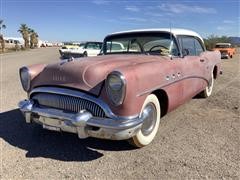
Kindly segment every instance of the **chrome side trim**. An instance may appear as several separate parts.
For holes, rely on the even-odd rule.
[[[139,97],[150,93],[158,89],[161,89],[171,85],[180,81],[182,81],[186,79],[193,78],[201,79],[207,82],[208,84],[209,82],[210,81],[206,79],[206,78],[198,76],[189,76],[187,77],[186,77],[172,81],[171,82],[167,81],[168,83],[162,84],[164,85],[153,87],[155,88],[148,89],[142,92],[137,94],[136,96]],[[170,78],[169,75],[168,77]],[[167,78],[165,79],[167,80]]]
[[[118,116],[113,113],[107,104],[100,99],[79,91],[64,88],[54,87],[37,87],[39,88],[34,88],[30,93],[29,97],[30,97],[35,93],[42,93],[40,92],[47,93],[58,94],[70,96],[77,97],[90,101],[97,104],[98,105],[102,108],[106,115],[108,117],[112,119],[118,120],[119,119],[134,119],[138,117],[138,114],[136,115],[125,117]]]

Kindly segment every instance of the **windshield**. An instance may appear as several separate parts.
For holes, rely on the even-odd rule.
[[[231,46],[229,45],[217,45],[214,47],[219,48],[229,48]]]
[[[130,34],[126,34],[114,35],[110,36],[105,39],[104,54],[108,54],[127,53],[142,53],[154,55],[171,55],[178,56],[179,52],[175,43],[169,33],[128,33]]]
[[[87,42],[84,47],[84,48],[89,49],[97,50],[101,50],[102,46],[102,43],[100,42]]]
[[[71,42],[63,42],[63,45],[67,45],[65,46],[69,45],[73,45],[73,43]]]
[[[80,43],[79,47],[84,48],[85,44],[86,43]]]

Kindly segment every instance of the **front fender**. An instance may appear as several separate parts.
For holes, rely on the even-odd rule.
[[[34,64],[36,65],[32,65],[27,67],[29,70],[29,71],[31,78],[31,82],[34,81],[34,80],[43,70],[46,66],[46,64]],[[32,83],[30,83],[30,91],[31,91],[33,87],[32,88]]]

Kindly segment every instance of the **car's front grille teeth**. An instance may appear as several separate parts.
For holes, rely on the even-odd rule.
[[[98,105],[91,101],[87,100],[77,97],[62,95],[58,94],[42,93],[38,93],[33,96],[32,99],[38,102],[39,105],[55,108],[69,111],[78,112],[85,109],[93,114],[93,116],[98,117],[105,117],[105,113],[102,108]]]

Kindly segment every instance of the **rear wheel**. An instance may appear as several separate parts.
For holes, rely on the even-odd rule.
[[[200,94],[201,97],[205,98],[209,97],[212,93],[214,82],[214,78],[213,73],[212,71],[211,78],[208,85],[204,90],[204,92],[203,90]]]
[[[160,108],[160,104],[157,97],[153,94],[150,94],[146,99],[142,107],[141,113],[140,116],[141,117],[143,118],[143,123],[141,128],[134,137],[133,137],[129,140],[130,144],[131,144],[136,147],[143,147],[151,143],[156,135],[159,127],[160,121],[160,115],[161,113]]]
[[[83,57],[87,57],[88,55],[86,51],[83,53]]]

